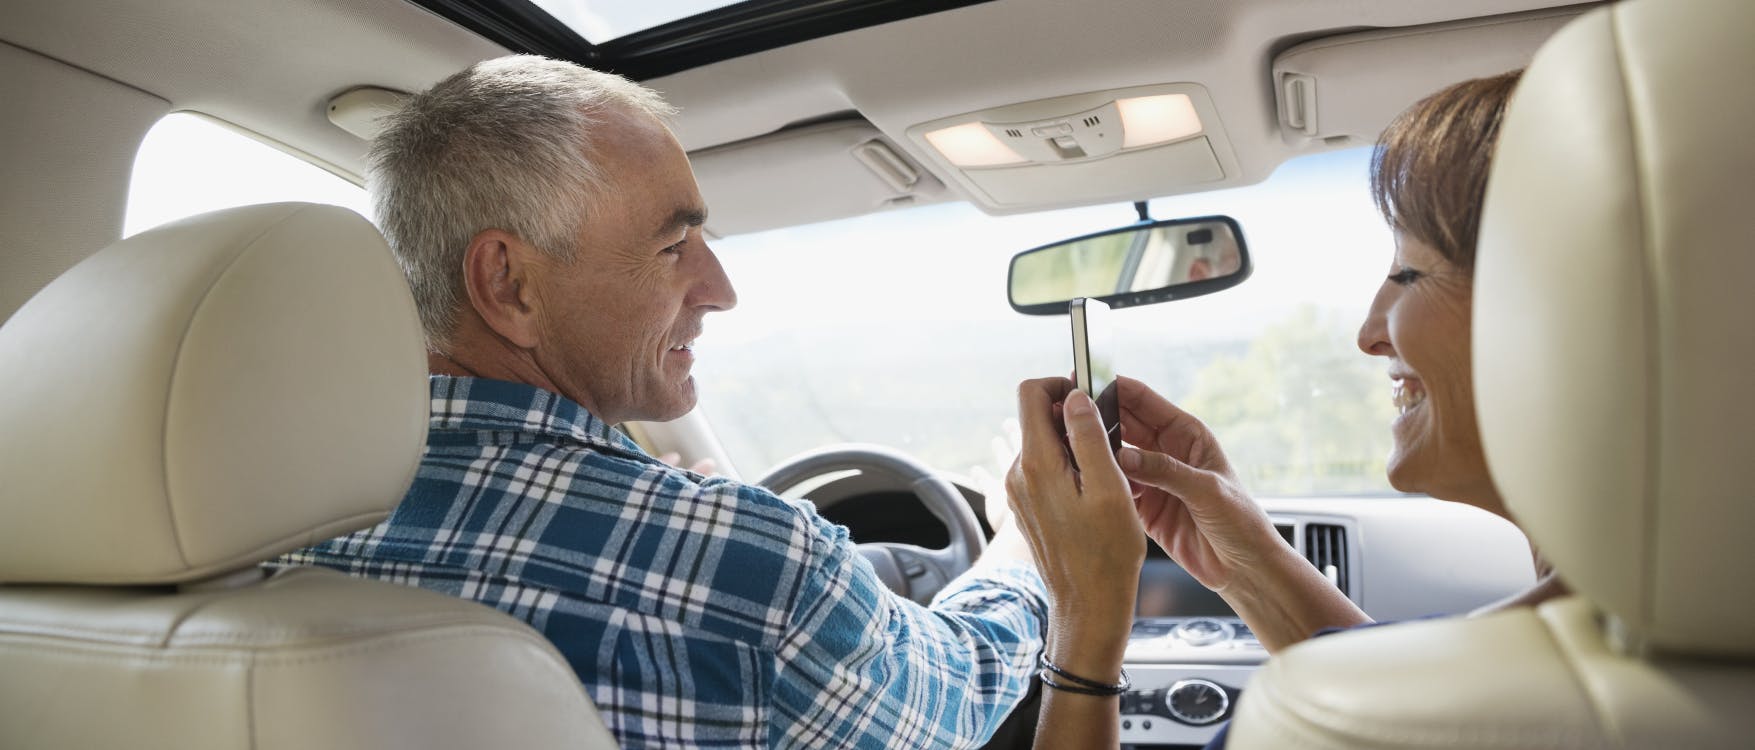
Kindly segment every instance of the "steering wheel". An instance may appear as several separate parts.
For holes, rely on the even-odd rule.
[[[956,486],[916,459],[886,447],[867,444],[845,444],[809,451],[787,460],[756,482],[779,496],[808,479],[835,471],[852,470],[890,475],[902,479],[933,516],[949,531],[950,543],[943,549],[929,549],[914,545],[882,542],[858,544],[859,552],[870,561],[882,581],[895,593],[923,604],[959,574],[968,569],[984,548],[987,541],[972,509]]]

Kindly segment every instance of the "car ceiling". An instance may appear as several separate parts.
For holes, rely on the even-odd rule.
[[[1363,29],[1410,26],[1569,5],[1551,0],[1117,0],[1099,4],[1043,0],[998,0],[820,38],[648,80],[682,109],[674,130],[690,152],[771,134],[797,124],[843,117],[866,121],[923,165],[930,162],[903,136],[908,127],[953,114],[1047,97],[1146,84],[1193,81],[1207,87],[1235,153],[1237,171],[1216,187],[1259,181],[1289,156],[1326,145],[1291,143],[1280,134],[1269,68],[1276,53],[1302,41]],[[41,0],[0,4],[0,39],[165,99],[173,108],[203,112],[262,135],[358,181],[365,142],[328,122],[326,104],[336,94],[363,84],[414,92],[465,66],[508,51],[404,0]],[[777,205],[772,216],[740,220],[740,228],[780,225],[791,217]]]

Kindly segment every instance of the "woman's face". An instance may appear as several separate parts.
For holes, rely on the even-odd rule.
[[[1397,229],[1395,258],[1359,333],[1359,345],[1366,353],[1387,358],[1393,398],[1400,414],[1392,425],[1394,444],[1387,468],[1391,486],[1406,492],[1422,492],[1438,498],[1471,504],[1505,516],[1484,462],[1473,399],[1470,334],[1472,275],[1446,260],[1435,248]]]

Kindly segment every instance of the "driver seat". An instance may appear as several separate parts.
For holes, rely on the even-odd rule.
[[[383,239],[369,223],[343,208],[278,203],[217,212],[141,233],[94,254],[38,293],[0,329],[0,631],[0,748],[253,748],[261,750],[615,746],[567,662],[533,629],[488,607],[422,590],[305,568],[268,577],[257,564],[294,549],[379,522],[402,499],[424,448],[428,404],[425,358],[411,295]]]
[[[1508,108],[1488,188],[1476,267],[1473,345],[1477,406],[1486,458],[1508,507],[1577,595],[1535,607],[1478,618],[1426,621],[1318,638],[1285,651],[1260,669],[1240,703],[1231,731],[1231,748],[1748,748],[1755,733],[1755,543],[1755,401],[1747,396],[1755,361],[1755,182],[1755,150],[1745,130],[1755,119],[1755,4],[1745,0],[1633,0],[1590,12],[1558,33],[1537,55]]]

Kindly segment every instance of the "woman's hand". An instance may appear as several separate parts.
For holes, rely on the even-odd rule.
[[[1007,476],[1006,485],[1016,524],[1023,530],[1048,590],[1050,605],[1049,657],[1061,667],[1096,680],[1111,681],[1117,678],[1131,625],[1139,573],[1145,554],[1145,535],[1126,480],[1109,449],[1106,434],[1091,400],[1063,377],[1026,381],[1019,386],[1019,413],[1023,447]],[[1063,417],[1066,439],[1060,436]]]
[[[1244,491],[1214,435],[1198,420],[1136,380],[1122,377],[1118,383],[1124,440],[1139,448],[1123,448],[1119,462],[1133,482],[1138,511],[1147,532],[1179,564],[1204,585],[1223,596],[1269,651],[1295,643],[1326,627],[1348,627],[1369,622],[1369,618],[1278,535],[1267,515]]]
[[[1204,585],[1221,594],[1239,573],[1256,569],[1265,555],[1284,545],[1270,519],[1243,489],[1216,438],[1200,421],[1132,378],[1118,378],[1124,441],[1140,448],[1124,448],[1118,458],[1121,466],[1134,483],[1140,517],[1148,534],[1179,564]]]

